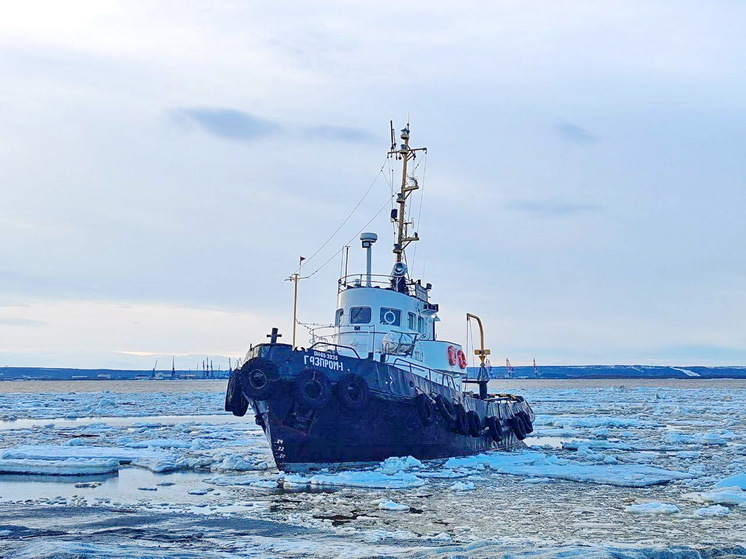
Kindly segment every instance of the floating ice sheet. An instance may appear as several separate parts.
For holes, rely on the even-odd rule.
[[[676,480],[692,478],[694,474],[666,470],[641,464],[621,465],[611,465],[581,464],[534,452],[523,452],[521,453],[485,453],[476,456],[450,459],[445,463],[445,467],[474,467],[480,463],[498,473],[536,477],[542,477],[627,487],[640,487],[663,484]]]
[[[57,475],[64,476],[98,475],[116,472],[120,466],[120,462],[112,459],[81,459],[71,458],[60,460],[19,459],[11,458],[9,459],[0,459],[0,473],[5,474]]]
[[[737,487],[743,490],[746,490],[746,473],[726,478],[720,481],[716,485],[716,487]]]
[[[672,514],[680,512],[679,507],[673,504],[656,502],[648,502],[650,503],[636,504],[628,506],[624,509],[628,512],[636,514],[647,514],[651,515]]]
[[[334,474],[320,474],[309,476],[294,474],[288,474],[284,476],[284,483],[296,486],[305,486],[350,487],[386,489],[405,489],[424,486],[427,482],[413,474],[402,472],[391,475],[376,471],[347,471]]]
[[[26,445],[5,449],[0,454],[0,458],[7,459],[13,458],[18,459],[57,460],[68,458],[107,459],[117,460],[121,463],[128,463],[138,459],[176,459],[177,455],[172,455],[160,450],[150,449],[139,449],[124,447],[85,446],[41,445]]]

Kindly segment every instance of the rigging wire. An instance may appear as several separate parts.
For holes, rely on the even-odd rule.
[[[345,243],[345,245],[351,244],[374,220],[389,204],[390,200],[386,200],[385,204],[380,208],[362,228]],[[337,251],[325,262],[313,272],[304,278],[305,279],[312,277],[318,272],[322,269],[338,255],[344,248],[344,246]]]
[[[420,229],[421,221],[420,221],[424,199],[424,192],[426,181],[427,157],[427,152],[425,152],[421,160],[415,167],[414,172],[416,172],[419,167],[420,163],[424,163],[422,178],[421,192],[419,198],[419,204],[418,215],[416,223],[416,227],[418,230]],[[418,244],[415,244],[413,251],[412,262],[412,269],[414,269],[417,253],[417,248]]]
[[[300,273],[301,265],[307,265],[310,260],[311,260],[329,243],[349,220],[365,199],[372,188],[376,183],[381,175],[383,175],[385,179],[384,169],[386,165],[386,162],[384,162],[373,181],[365,191],[360,199],[348,215],[327,240],[308,258],[304,259],[305,263],[298,266],[294,273]]]

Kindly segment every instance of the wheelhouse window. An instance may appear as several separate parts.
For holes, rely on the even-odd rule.
[[[369,324],[371,321],[371,307],[350,307],[350,324]]]
[[[397,309],[382,307],[380,311],[380,320],[381,324],[387,325],[400,326],[401,322],[401,311]]]
[[[411,330],[416,330],[417,318],[416,314],[412,312],[408,313],[408,328]]]
[[[342,322],[342,318],[344,313],[343,309],[338,309],[335,314],[335,326],[340,326]]]
[[[418,320],[418,330],[422,335],[426,335],[425,328],[425,322],[423,318],[424,317],[419,317]]]

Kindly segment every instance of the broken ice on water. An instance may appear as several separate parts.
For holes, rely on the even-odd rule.
[[[276,471],[265,437],[249,416],[239,419],[221,413],[223,388],[181,393],[76,393],[18,394],[0,393],[0,414],[13,421],[0,422],[0,510],[4,511],[0,555],[46,558],[76,553],[83,557],[115,557],[112,546],[94,534],[133,522],[127,511],[137,512],[144,540],[159,542],[161,556],[205,557],[433,555],[438,556],[509,553],[516,557],[551,557],[593,551],[595,557],[654,557],[675,547],[745,556],[746,503],[746,391],[704,380],[695,388],[679,388],[664,381],[659,386],[564,388],[561,382],[535,383],[521,390],[537,411],[536,429],[526,450],[422,462],[408,456],[353,470],[289,474]],[[152,549],[122,535],[115,541],[133,557],[154,557]]]

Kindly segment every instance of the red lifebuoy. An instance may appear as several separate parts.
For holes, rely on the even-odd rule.
[[[457,361],[457,354],[456,349],[453,345],[449,345],[447,351],[448,357],[448,361],[450,365],[455,365]]]
[[[460,348],[457,352],[456,356],[458,361],[458,364],[461,369],[466,369],[467,365],[467,359],[465,353]]]

